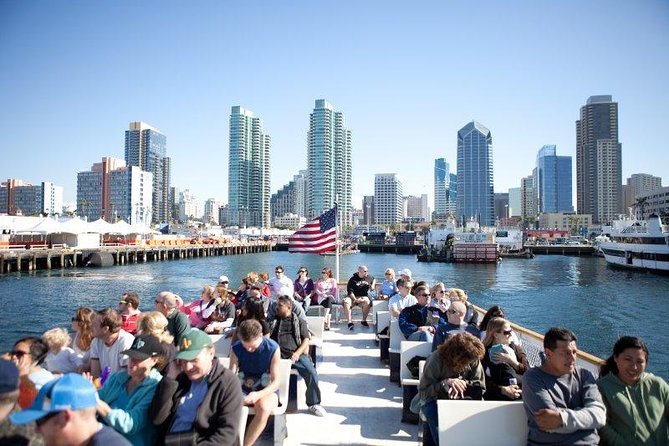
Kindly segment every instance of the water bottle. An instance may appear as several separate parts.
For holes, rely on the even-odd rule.
[[[517,379],[514,377],[510,378],[509,379],[509,384],[510,386],[515,385],[517,385]]]

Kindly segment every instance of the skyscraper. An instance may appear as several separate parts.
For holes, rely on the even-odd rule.
[[[525,227],[530,227],[535,220],[537,214],[536,195],[534,183],[534,176],[530,175],[521,179],[521,216],[526,224]]]
[[[534,177],[534,184],[536,196],[536,203],[539,213],[548,212],[552,213],[559,212],[573,212],[572,197],[572,161],[570,156],[556,156],[556,145],[544,145],[539,151],[537,155],[535,172]]]
[[[0,185],[0,212],[10,215],[21,215],[28,216],[61,214],[63,211],[63,186],[57,186],[50,182],[42,182],[38,185],[33,185],[18,179],[9,179]]]
[[[438,215],[445,215],[448,211],[448,189],[450,177],[449,176],[449,166],[444,158],[435,159],[434,170],[434,212]]]
[[[492,140],[491,133],[486,127],[473,120],[458,131],[457,140],[457,217],[459,221],[465,220],[476,219],[484,226],[494,226],[494,197],[493,174]]]
[[[404,202],[402,182],[399,176],[393,173],[376,174],[374,186],[374,220],[375,224],[384,225],[390,225],[399,223],[403,220],[404,208]]]
[[[338,201],[340,222],[345,226],[352,225],[352,209],[351,205],[352,185],[351,132],[344,127],[344,118],[343,113],[334,111],[333,106],[323,99],[317,99],[315,103],[315,107],[310,116],[309,130],[307,135],[308,141],[307,168],[308,166],[307,197],[308,219],[318,216],[332,207],[335,201]]]
[[[621,146],[618,137],[618,103],[612,101],[612,95],[602,95],[589,97],[586,104],[580,108],[580,118],[576,123],[577,210],[579,214],[592,214],[594,223],[608,223],[622,210],[622,169]]]
[[[456,206],[457,186],[456,182],[457,176],[449,172],[450,166],[448,162],[443,158],[435,159],[434,172],[434,215],[436,219],[446,218],[449,214],[455,214],[456,210]]]
[[[153,175],[152,211],[148,213],[153,215],[153,223],[168,222],[171,218],[170,199],[170,158],[166,156],[166,137],[156,129],[143,122],[131,122],[125,133],[125,162],[128,167],[135,166]]]
[[[230,224],[243,227],[250,226],[269,228],[271,224],[270,205],[270,136],[264,134],[262,120],[254,116],[253,112],[238,106],[232,106],[230,120],[229,153],[229,202]]]
[[[623,211],[625,212],[636,203],[636,199],[639,195],[654,191],[662,188],[662,181],[661,177],[657,177],[649,174],[640,173],[636,174],[632,174],[627,180],[627,184],[623,186]]]
[[[90,222],[102,218],[109,222],[124,220],[131,224],[140,223],[148,225],[152,222],[153,175],[135,166],[127,166],[123,160],[111,157],[103,157],[101,162],[93,164],[90,171],[77,172],[77,214],[87,217]]]

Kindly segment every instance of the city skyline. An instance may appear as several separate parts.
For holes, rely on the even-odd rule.
[[[648,129],[661,128],[668,118],[669,92],[663,79],[669,78],[669,4],[651,0],[632,5],[624,2],[564,2],[549,4],[524,2],[459,4],[428,1],[421,9],[394,2],[345,3],[340,9],[296,1],[287,6],[203,2],[197,10],[172,2],[134,4],[122,1],[112,4],[73,1],[65,3],[7,1],[0,4],[0,55],[5,62],[0,73],[0,146],[3,156],[0,179],[17,178],[34,184],[45,180],[64,187],[66,202],[76,201],[76,175],[104,156],[123,158],[123,140],[118,131],[132,121],[148,122],[167,136],[173,186],[191,190],[199,200],[228,197],[228,113],[232,104],[247,107],[263,117],[266,132],[272,135],[271,192],[277,191],[306,166],[308,118],[314,99],[325,98],[346,114],[346,128],[352,131],[353,183],[352,206],[361,207],[362,197],[373,192],[374,173],[396,171],[402,175],[406,195],[433,194],[432,171],[434,159],[443,157],[455,169],[456,131],[471,120],[483,121],[495,136],[494,175],[497,193],[516,187],[532,169],[537,147],[554,143],[563,155],[576,157],[575,121],[579,118],[579,108],[592,95],[612,95],[619,105],[619,141],[623,144],[622,177],[645,173],[666,178],[669,152],[666,141],[656,139]],[[309,38],[321,32],[324,13],[340,37],[332,42],[325,57],[321,41]],[[481,31],[473,34],[464,16],[475,12]],[[202,166],[216,170],[216,176],[202,175]],[[147,54],[147,59],[140,64],[130,54]],[[602,71],[602,61],[617,68]],[[555,32],[545,32],[548,18]],[[243,36],[244,45],[231,45]],[[607,39],[600,38],[605,25]]]

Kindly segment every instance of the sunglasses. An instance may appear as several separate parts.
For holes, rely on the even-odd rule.
[[[162,304],[163,302],[163,301],[156,299],[154,302],[157,304]]]
[[[450,314],[457,314],[458,312],[459,311],[452,309],[447,310],[447,313]]]
[[[297,272],[302,273],[306,273],[306,271],[304,270],[300,270]]]
[[[17,350],[13,350],[9,352],[9,354],[11,357],[15,357],[20,360],[21,359],[26,355],[29,355],[29,353],[27,352]]]
[[[276,274],[283,273],[283,271],[281,270],[276,270],[275,272]]]
[[[120,302],[119,300],[119,305],[127,305],[127,302],[122,300]]]
[[[72,317],[71,320],[73,322],[82,322],[82,320],[81,319],[76,317]]]
[[[504,333],[502,334],[509,336],[512,334],[512,330],[504,330],[500,333]]]
[[[445,293],[445,290],[438,290],[438,293],[443,293],[441,294]]]
[[[419,293],[421,294],[417,294],[416,297],[429,297],[429,294],[427,293]]]
[[[58,415],[61,412],[57,411],[59,412],[51,412],[44,416],[36,420],[35,421],[37,427],[38,425],[38,427],[43,425],[51,419]]]

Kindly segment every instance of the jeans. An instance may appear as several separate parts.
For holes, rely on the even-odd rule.
[[[438,414],[437,401],[433,400],[423,405],[421,410],[426,420],[430,430],[431,435],[435,444],[438,445],[439,443],[438,420]]]
[[[407,339],[407,340],[412,341],[424,341],[432,343],[433,339],[433,335],[432,333],[419,330],[417,330],[417,331],[411,334]]]
[[[302,354],[299,358],[300,359],[291,366],[296,369],[305,382],[306,386],[306,403],[309,407],[321,403],[321,393],[318,384],[318,375],[310,356],[306,354]]]

